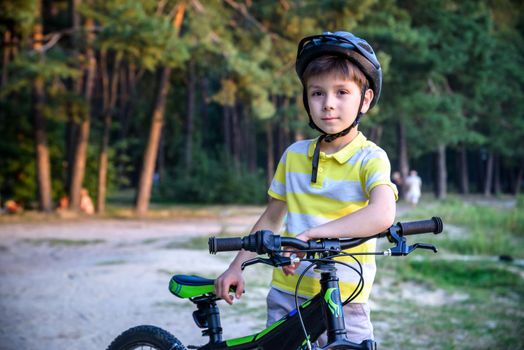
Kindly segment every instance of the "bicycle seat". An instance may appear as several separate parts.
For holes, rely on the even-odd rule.
[[[214,292],[214,280],[197,276],[191,275],[174,275],[171,279],[169,285],[169,289],[171,293],[178,297],[183,298],[190,298],[195,297]]]

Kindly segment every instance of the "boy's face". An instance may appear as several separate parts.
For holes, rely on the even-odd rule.
[[[311,116],[315,124],[326,133],[333,134],[340,132],[350,126],[356,119],[361,98],[361,88],[353,81],[344,78],[338,74],[331,73],[310,77],[307,82],[307,90],[309,107]],[[369,88],[365,93],[361,112],[366,113],[373,98],[373,91]]]

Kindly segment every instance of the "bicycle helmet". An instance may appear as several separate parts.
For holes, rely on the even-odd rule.
[[[376,105],[380,97],[382,82],[382,73],[380,64],[371,46],[363,39],[357,37],[351,33],[343,31],[332,32],[325,32],[319,35],[309,36],[302,39],[298,46],[295,69],[303,85],[303,103],[309,117],[309,126],[323,133],[317,143],[314,154],[313,161],[313,165],[312,182],[316,182],[320,144],[322,140],[330,142],[337,138],[345,135],[354,127],[358,124],[362,113],[360,112],[364,99],[364,95],[368,86],[362,86],[360,105],[358,109],[358,114],[353,124],[340,132],[335,134],[328,134],[321,129],[314,123],[310,113],[306,88],[303,75],[309,63],[320,56],[331,55],[339,56],[348,60],[359,68],[366,77],[370,87],[374,94],[373,100],[371,101],[369,109]]]

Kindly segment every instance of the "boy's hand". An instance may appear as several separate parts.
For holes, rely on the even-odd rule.
[[[283,266],[282,269],[284,273],[286,276],[290,275],[294,275],[296,270],[300,264],[300,262],[296,263],[294,263],[291,265]],[[310,240],[308,236],[308,232],[306,231],[296,236],[296,238],[302,240],[306,242]],[[302,258],[305,256],[305,253],[296,253],[297,257]],[[283,256],[289,256],[293,253],[288,252],[283,254]],[[286,247],[286,250],[294,250],[296,249],[290,247]]]
[[[215,294],[219,297],[225,300],[228,304],[232,305],[233,303],[234,297],[229,294],[230,289],[233,285],[236,287],[235,296],[239,300],[244,290],[245,284],[241,269],[236,267],[231,266],[215,280]]]

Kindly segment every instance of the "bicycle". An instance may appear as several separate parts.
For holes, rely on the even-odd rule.
[[[378,345],[372,340],[364,340],[359,344],[347,341],[342,306],[354,299],[364,287],[362,275],[362,266],[358,269],[333,258],[341,256],[354,256],[343,251],[358,245],[370,239],[386,237],[394,246],[382,252],[358,253],[368,255],[401,256],[407,255],[417,248],[437,251],[436,246],[420,243],[408,245],[405,236],[426,233],[440,234],[444,228],[441,218],[434,217],[428,220],[400,223],[391,226],[388,230],[367,238],[335,239],[328,239],[306,242],[293,238],[276,235],[269,231],[259,231],[245,237],[223,238],[210,237],[209,243],[209,253],[245,250],[255,252],[259,255],[267,254],[267,258],[257,257],[243,263],[242,268],[259,263],[279,267],[302,261],[311,263],[299,277],[295,292],[296,309],[262,331],[254,334],[223,341],[219,310],[217,303],[220,299],[214,293],[214,280],[196,276],[176,275],[171,278],[169,288],[172,293],[181,298],[187,298],[196,305],[197,310],[193,312],[193,318],[197,326],[203,329],[202,335],[209,338],[208,344],[200,346],[188,346],[187,349],[211,350],[284,350],[320,349],[339,350],[345,349],[374,350]],[[185,346],[172,334],[156,326],[143,325],[131,328],[119,335],[109,346],[107,350],[131,350],[146,347],[159,350],[186,350]],[[316,268],[320,273],[320,293],[298,306],[297,293],[301,279],[309,268]],[[360,274],[360,282],[354,292],[343,302],[341,301],[336,264],[342,264]],[[312,345],[324,331],[327,331],[328,344],[322,348]],[[296,253],[305,253],[304,258],[298,258]],[[294,250],[282,249],[291,246]],[[285,252],[294,254],[283,256]]]

